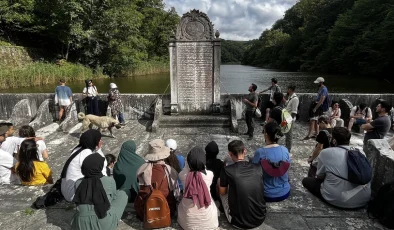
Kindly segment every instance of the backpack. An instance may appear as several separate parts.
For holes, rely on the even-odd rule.
[[[368,216],[372,215],[372,217],[377,218],[381,224],[390,229],[394,229],[394,217],[393,219],[394,213],[394,181],[384,185],[380,188],[379,189],[377,195],[373,200],[369,201],[367,210],[368,214]]]
[[[292,116],[291,115],[287,110],[286,108],[282,108],[279,106],[278,106],[274,108],[277,109],[281,110],[282,114],[282,120],[280,124],[279,125],[281,129],[282,134],[288,133],[291,128],[291,127],[293,120]]]
[[[151,192],[146,199],[144,207],[144,228],[149,229],[162,228],[171,226],[171,215],[169,206],[166,198],[160,190],[161,185],[165,177],[164,177],[159,187],[156,182],[151,184]]]
[[[353,149],[349,149],[349,150],[343,147],[339,146],[336,147],[338,147],[346,150],[347,152],[347,159],[348,175],[348,179],[346,179],[331,172],[334,175],[340,178],[348,181],[354,184],[360,185],[364,185],[370,182],[372,178],[372,168],[368,160],[364,154],[362,154],[358,148]]]

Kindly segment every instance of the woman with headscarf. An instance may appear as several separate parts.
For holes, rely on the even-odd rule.
[[[101,139],[101,133],[97,130],[93,129],[89,129],[81,135],[78,145],[74,148],[70,157],[66,162],[61,175],[62,180],[61,185],[61,191],[64,197],[67,201],[71,202],[74,196],[75,192],[75,182],[80,178],[84,177],[81,170],[82,164],[85,158],[90,155],[96,152],[100,154],[104,159],[105,157],[101,150],[103,143]],[[107,163],[105,159],[103,169],[103,175],[107,176],[106,170]]]
[[[170,209],[171,216],[175,214],[176,202],[175,196],[179,196],[179,187],[177,182],[178,174],[175,169],[165,163],[164,159],[166,159],[170,154],[170,148],[165,145],[163,140],[159,139],[155,139],[149,143],[149,149],[144,158],[147,162],[142,165],[137,171],[137,176],[139,183],[139,190],[138,195],[135,201],[134,206],[137,216],[140,220],[144,220],[144,205],[147,198],[151,192],[153,182],[159,184],[159,189],[166,198],[168,204]]]
[[[219,152],[219,148],[216,142],[215,141],[211,141],[205,148],[206,158],[206,168],[211,171],[213,172],[214,176],[212,183],[210,187],[210,190],[212,197],[215,201],[219,200],[219,196],[217,194],[217,182],[220,176],[220,172],[221,172],[224,166],[224,164],[222,160],[216,158]]]
[[[137,171],[140,167],[140,166],[146,162],[143,158],[136,154],[136,145],[134,141],[130,140],[123,143],[116,163],[113,170],[113,174],[116,184],[117,189],[127,189],[131,190],[130,202],[134,202],[135,199],[139,190],[139,185],[137,179]]]
[[[77,188],[73,200],[77,205],[77,212],[74,216],[72,222],[72,228],[76,230],[115,230],[127,204],[128,197],[130,194],[129,190],[116,190],[115,181],[110,177],[104,176],[102,173],[105,159],[99,153],[93,153],[85,158],[82,164],[81,170],[84,177],[80,181],[79,179],[76,186]]]
[[[216,206],[211,197],[209,189],[210,186],[214,177],[213,172],[206,169],[206,158],[204,150],[200,147],[194,147],[189,153],[187,157],[187,163],[185,167],[178,176],[184,185],[184,195],[178,207],[178,218],[177,220],[181,227],[186,230],[191,229],[216,229],[218,226],[218,215]]]
[[[85,83],[86,85],[83,90],[83,93],[86,97],[87,110],[87,114],[92,114],[98,116],[99,116],[98,97],[98,92],[96,86],[94,85],[92,80],[86,80]]]
[[[125,122],[123,114],[123,105],[120,97],[120,93],[116,84],[114,83],[110,83],[110,88],[108,96],[108,101],[111,112],[111,116],[115,119],[116,119],[116,116],[121,125],[125,125]]]

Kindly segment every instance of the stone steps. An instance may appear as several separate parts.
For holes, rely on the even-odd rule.
[[[231,123],[230,122],[230,116],[228,115],[216,115],[218,116],[210,115],[179,115],[175,116],[167,115],[163,115],[160,119],[160,128],[175,127],[222,127],[229,128]]]

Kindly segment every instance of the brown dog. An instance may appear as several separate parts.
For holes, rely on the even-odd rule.
[[[112,132],[112,128],[115,127],[118,129],[121,128],[120,122],[111,117],[105,116],[100,116],[92,115],[90,114],[86,115],[82,112],[78,113],[78,118],[81,122],[82,119],[82,128],[81,133],[82,133],[89,129],[92,129],[93,124],[94,125],[98,127],[100,131],[102,131],[106,129],[108,129],[111,135],[111,137],[115,138],[115,137]]]

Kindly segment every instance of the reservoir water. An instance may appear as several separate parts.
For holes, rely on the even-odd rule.
[[[314,93],[318,90],[313,82],[317,77],[324,77],[328,88],[329,92],[344,93],[394,93],[394,81],[392,81],[370,77],[365,77],[345,75],[334,75],[299,72],[286,72],[240,65],[221,65],[221,90],[222,94],[229,93],[248,93],[248,88],[251,83],[255,83],[258,87],[257,91],[260,91],[270,86],[271,78],[277,78],[279,86],[286,89],[288,85],[295,85],[298,92],[309,92]],[[143,93],[162,94],[167,89],[166,93],[170,93],[170,73],[162,73],[160,74],[120,78],[110,78],[97,80],[94,82],[99,92],[104,93],[108,92],[110,82],[116,83],[121,93]],[[46,93],[53,92],[57,84],[48,84],[50,85],[2,90],[0,92],[17,93]],[[73,93],[82,92],[84,85],[83,81],[66,83],[71,87]]]

